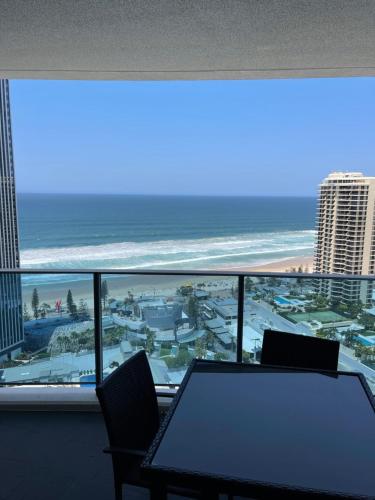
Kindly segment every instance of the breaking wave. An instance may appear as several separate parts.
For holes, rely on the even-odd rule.
[[[207,269],[260,264],[281,260],[291,257],[308,255],[312,254],[314,238],[314,231],[309,230],[266,233],[244,234],[240,236],[181,240],[167,240],[148,242],[125,242],[87,246],[29,249],[21,252],[21,265],[26,268],[61,269],[106,269],[110,268],[121,269],[160,269],[164,268],[177,269]]]

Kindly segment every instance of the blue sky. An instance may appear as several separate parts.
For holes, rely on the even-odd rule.
[[[180,82],[101,82],[59,81],[11,81],[11,101],[17,184],[18,192],[181,194],[210,195],[292,195],[315,196],[319,181],[332,170],[354,170],[375,176],[375,78],[334,79]]]

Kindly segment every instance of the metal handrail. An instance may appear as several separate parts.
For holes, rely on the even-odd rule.
[[[321,279],[334,279],[367,281],[375,279],[375,275],[361,275],[333,273],[329,274],[325,273],[285,272],[250,271],[222,270],[177,270],[123,269],[56,269],[52,268],[48,269],[15,268],[11,269],[6,269],[0,268],[0,273],[11,274],[89,274],[93,275],[96,273],[103,275],[113,275],[117,274],[128,275],[159,275],[182,276],[205,276],[252,277],[269,277],[292,278]]]

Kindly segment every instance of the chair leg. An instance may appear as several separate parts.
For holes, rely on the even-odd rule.
[[[122,483],[120,482],[115,480],[115,500],[122,500]]]

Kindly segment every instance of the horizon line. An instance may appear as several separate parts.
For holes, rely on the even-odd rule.
[[[290,194],[286,195],[278,194],[248,194],[250,195],[242,194],[200,194],[184,193],[186,194],[179,193],[175,194],[153,193],[99,193],[95,192],[85,193],[53,192],[39,192],[21,191],[17,191],[15,195],[59,195],[82,196],[138,196],[169,197],[222,197],[233,198],[233,197],[244,198],[316,198],[316,195],[304,195]]]

